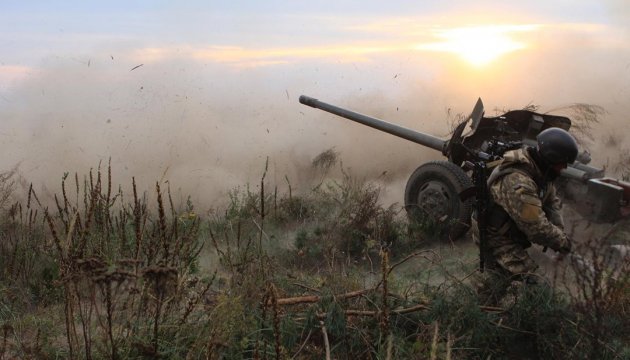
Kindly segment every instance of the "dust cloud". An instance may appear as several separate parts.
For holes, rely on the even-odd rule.
[[[592,131],[593,141],[588,142],[596,166],[611,164],[628,147],[627,116],[630,112],[630,52],[624,47],[607,47],[586,54],[580,44],[589,41],[588,36],[557,32],[552,40],[540,39],[536,49],[508,54],[501,62],[483,69],[470,69],[451,56],[420,53],[400,53],[374,56],[368,60],[355,62],[305,60],[251,68],[236,68],[220,62],[203,62],[183,56],[143,62],[108,53],[44,58],[40,67],[0,91],[1,136],[3,147],[0,169],[9,169],[19,163],[20,174],[42,194],[58,193],[63,173],[86,175],[92,167],[105,169],[110,158],[114,183],[128,188],[134,176],[141,189],[151,191],[156,181],[168,181],[173,191],[183,199],[188,195],[204,209],[223,201],[227,192],[235,188],[258,184],[268,161],[267,181],[282,188],[288,178],[294,188],[307,187],[314,174],[310,171],[311,160],[321,152],[332,148],[340,154],[342,165],[353,174],[383,184],[385,202],[401,202],[406,179],[416,167],[428,160],[442,158],[438,152],[299,104],[298,97],[303,94],[446,139],[452,122],[459,115],[468,115],[478,97],[482,97],[489,115],[534,104],[544,112],[576,103],[600,105],[607,111]],[[614,135],[617,142],[604,141]]]
[[[321,80],[315,75],[307,82],[304,76],[284,76],[268,69],[236,69],[214,64],[199,64],[181,59],[144,65],[131,71],[135,65],[104,57],[81,62],[65,59],[56,59],[5,92],[0,110],[4,124],[1,133],[5,150],[1,162],[4,170],[19,164],[19,173],[40,192],[49,195],[59,191],[62,177],[66,173],[84,175],[100,166],[104,172],[111,157],[114,182],[127,188],[134,176],[141,189],[152,190],[156,181],[166,181],[183,197],[191,195],[194,201],[207,207],[224,198],[227,191],[250,184],[254,188],[258,184],[268,161],[267,180],[282,187],[289,181],[295,189],[312,177],[311,160],[321,152],[332,147],[339,152],[344,166],[358,176],[375,177],[386,174],[390,177],[406,176],[415,163],[428,158],[424,150],[400,140],[380,134],[300,105],[297,100],[302,90]],[[365,113],[388,116],[379,105],[386,97],[374,92],[361,98],[341,94],[331,85],[330,89],[322,88],[322,99],[362,108],[361,103],[373,103]],[[323,68],[309,71],[328,76]]]

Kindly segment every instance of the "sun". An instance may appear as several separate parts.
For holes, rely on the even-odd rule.
[[[480,26],[462,27],[435,31],[435,36],[442,41],[427,43],[416,46],[417,49],[433,51],[448,52],[456,54],[474,66],[480,66],[488,64],[503,55],[514,51],[523,49],[527,47],[526,43],[514,39],[513,34],[517,32],[533,31],[538,25],[489,25],[487,26]]]

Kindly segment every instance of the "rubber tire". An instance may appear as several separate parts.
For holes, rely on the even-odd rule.
[[[411,221],[420,222],[427,219],[427,216],[441,224],[439,234],[441,238],[448,237],[451,241],[462,237],[470,227],[470,220],[473,208],[473,202],[472,198],[462,202],[459,195],[462,191],[473,186],[471,179],[460,167],[450,161],[432,161],[422,165],[415,170],[408,180],[405,191],[405,208]],[[425,205],[424,209],[417,203],[424,200]],[[418,199],[422,195],[423,200]]]

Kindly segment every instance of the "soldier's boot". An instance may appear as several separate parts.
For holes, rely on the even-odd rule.
[[[483,274],[479,274],[479,278],[475,285],[480,304],[490,306],[498,306],[500,303],[502,298],[506,295],[510,280],[500,270],[494,269],[486,269]]]

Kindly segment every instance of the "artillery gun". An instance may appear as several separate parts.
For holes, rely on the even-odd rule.
[[[404,205],[410,219],[416,221],[431,219],[441,225],[443,236],[455,239],[465,234],[469,227],[473,204],[472,199],[460,195],[473,186],[472,173],[465,165],[485,158],[487,172],[499,163],[496,156],[518,145],[536,146],[536,135],[549,127],[557,127],[569,131],[572,122],[568,117],[533,112],[528,110],[514,110],[495,117],[485,117],[483,102],[479,98],[469,117],[455,128],[450,139],[443,139],[349,110],[303,95],[298,99],[302,104],[328,112],[441,152],[447,160],[431,161],[421,165],[410,175],[405,188]],[[596,222],[613,222],[630,214],[630,183],[606,177],[604,170],[588,165],[590,158],[587,152],[582,152],[577,161],[564,170],[560,179],[559,191],[565,202],[574,204],[576,209],[585,219]]]

